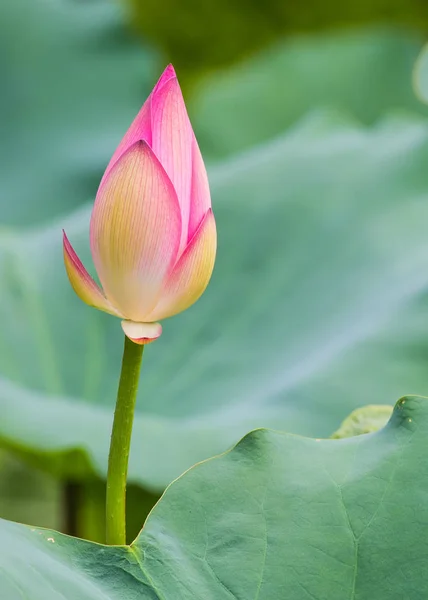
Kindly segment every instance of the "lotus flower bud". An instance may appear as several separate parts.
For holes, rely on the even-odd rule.
[[[168,66],[114,153],[102,178],[96,197],[90,224],[90,244],[92,256],[101,287],[89,275],[64,233],[64,257],[66,270],[73,289],[82,300],[89,305],[121,318],[124,332],[134,342],[142,344],[152,341],[161,335],[162,329],[158,321],[179,313],[191,306],[203,293],[210,279],[214,265],[216,250],[216,229],[205,166],[189,119],[174,68]]]

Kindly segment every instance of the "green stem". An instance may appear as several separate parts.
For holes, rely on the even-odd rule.
[[[135,404],[144,345],[135,344],[125,336],[124,352],[122,362],[122,366],[111,438],[108,466],[106,502],[106,539],[108,545],[126,545],[126,483]]]

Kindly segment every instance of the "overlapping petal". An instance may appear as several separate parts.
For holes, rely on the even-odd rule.
[[[122,316],[110,303],[106,298],[100,288],[86,270],[83,264],[77,255],[69,241],[65,232],[63,232],[63,244],[64,260],[66,271],[73,289],[83,302],[98,309],[116,316]]]
[[[211,209],[209,209],[195,234],[177,263],[167,281],[158,303],[153,311],[148,317],[148,321],[157,321],[174,315],[183,311],[193,304],[202,294],[206,288],[211,277],[215,260],[217,240],[215,220]]]
[[[175,78],[176,78],[176,75],[175,70],[172,64],[169,64],[165,69],[162,74],[152,91],[151,96],[152,97],[158,93],[161,89],[170,79]]]
[[[115,151],[104,173],[100,186],[103,184],[115,164],[126,151],[137,142],[142,141],[146,141],[150,147],[151,145],[151,102],[149,97],[144,104]]]
[[[180,251],[184,249],[187,244],[188,236],[188,227],[190,208],[190,197],[192,177],[193,131],[188,117],[186,108],[177,78],[175,74],[160,86],[158,85],[152,94],[151,107],[152,141],[151,147],[167,173],[176,191],[182,216],[182,232],[180,244]]]
[[[192,176],[191,185],[190,208],[188,232],[188,240],[191,240],[199,226],[204,216],[211,207],[211,199],[207,174],[200,150],[194,134],[192,134]]]
[[[167,275],[176,261],[181,233],[181,217],[177,196],[171,182],[162,166],[146,142],[136,142],[118,160],[100,186],[91,218],[91,250],[96,269],[106,296],[125,318],[137,322],[144,322],[157,303]]]

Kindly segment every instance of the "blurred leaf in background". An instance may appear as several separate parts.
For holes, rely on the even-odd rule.
[[[154,54],[126,32],[119,7],[112,2],[92,0],[86,2],[33,0],[15,0],[0,2],[0,78],[2,90],[0,97],[1,131],[0,142],[0,225],[30,225],[58,215],[91,199],[95,194],[100,178],[114,148],[149,91],[157,71],[154,62]]]
[[[54,478],[48,474],[41,471],[30,469],[26,464],[3,450],[0,454],[0,516],[30,524],[51,528],[63,528],[63,518],[61,502],[61,490]]]
[[[423,32],[428,32],[428,15],[425,2],[418,0],[356,0],[344,3],[339,0],[331,0],[327,3],[319,0],[307,0],[303,2],[289,2],[281,0],[266,0],[262,3],[255,0],[208,0],[201,2],[195,0],[165,0],[161,3],[156,0],[122,0],[129,8],[131,20],[135,28],[164,51],[168,59],[174,62],[185,81],[193,81],[208,70],[235,62],[285,36],[335,28],[346,29],[371,24],[393,24]]]
[[[413,74],[413,78],[414,90],[417,95],[421,101],[428,104],[428,44],[426,44],[423,49],[419,56],[414,68]]]
[[[196,90],[196,97],[192,105],[194,125],[206,155],[215,158],[239,151],[276,136],[310,111],[328,107],[340,108],[365,124],[373,124],[387,112],[406,111],[428,116],[428,108],[417,99],[412,88],[412,71],[422,45],[422,36],[405,31],[384,28],[308,36],[290,39],[237,66],[203,79]]]

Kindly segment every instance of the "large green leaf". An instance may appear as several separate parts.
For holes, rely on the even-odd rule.
[[[7,600],[61,600],[130,600],[139,599],[186,600],[201,599],[310,600],[414,600],[428,597],[428,572],[425,567],[428,550],[428,399],[419,397],[407,397],[398,402],[389,424],[380,432],[342,440],[317,440],[264,430],[249,433],[232,451],[194,467],[170,486],[149,516],[137,540],[129,547],[107,547],[67,537],[55,532],[0,522],[0,587]]]
[[[207,154],[217,157],[249,147],[275,136],[311,110],[322,107],[337,107],[347,111],[366,124],[374,123],[389,110],[407,110],[428,115],[426,107],[417,100],[412,89],[411,80],[413,65],[424,40],[418,34],[396,30],[357,29],[352,31],[296,37],[224,72],[209,77],[201,87],[193,107],[195,128]]]
[[[391,119],[374,129],[359,128],[341,118],[326,115],[311,119],[281,138],[210,172],[219,236],[219,252],[213,279],[204,297],[190,310],[164,323],[164,335],[145,352],[129,473],[131,481],[159,490],[197,461],[221,452],[254,427],[271,426],[318,437],[330,435],[349,412],[360,405],[389,403],[390,399],[408,393],[428,393],[428,327],[426,293],[428,280],[428,168],[428,124],[424,121]],[[89,208],[83,208],[69,218],[23,234],[18,232],[0,236],[0,321],[2,325],[0,356],[0,443],[61,475],[84,477],[93,471],[105,476],[110,431],[123,342],[119,321],[85,306],[72,292],[62,265],[61,226],[90,263],[87,250]]]
[[[115,146],[148,93],[154,78],[152,55],[126,35],[117,3],[93,1],[77,2],[70,0],[7,0],[0,3],[0,77],[1,83],[0,106],[0,224],[33,224],[53,215],[58,215],[87,201],[94,196],[103,171]]]

